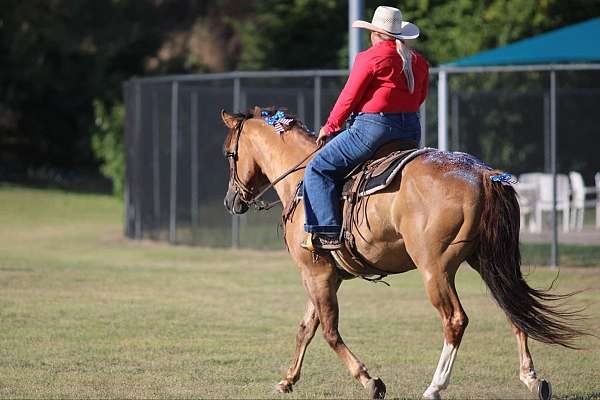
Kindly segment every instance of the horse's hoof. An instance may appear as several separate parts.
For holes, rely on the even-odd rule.
[[[379,378],[372,378],[367,382],[366,389],[369,394],[369,398],[374,399],[384,399],[386,392],[386,387],[383,381]]]
[[[538,394],[539,400],[550,400],[552,397],[552,387],[550,383],[548,381],[544,380],[540,380],[538,386]]]
[[[421,397],[422,399],[433,400],[442,400],[442,395],[441,397],[440,392],[441,391],[433,389],[430,385],[425,392]]]
[[[432,392],[426,391],[422,396],[421,398],[423,399],[430,400],[441,400],[442,398],[439,392]]]
[[[281,381],[276,385],[275,390],[278,393],[289,393],[293,392],[293,388],[292,385],[284,381]]]

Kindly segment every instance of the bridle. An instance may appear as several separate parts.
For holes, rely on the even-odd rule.
[[[234,146],[231,151],[226,151],[225,156],[229,163],[230,176],[233,181],[230,185],[234,190],[241,200],[249,206],[253,206],[257,210],[268,210],[281,202],[281,200],[270,202],[261,198],[266,192],[292,173],[307,168],[301,165],[317,152],[322,146],[320,145],[313,151],[303,159],[291,168],[286,171],[261,190],[254,196],[254,188],[248,188],[240,179],[237,172],[238,149],[241,132],[245,121],[253,117],[245,117],[240,120],[234,129],[233,138]]]

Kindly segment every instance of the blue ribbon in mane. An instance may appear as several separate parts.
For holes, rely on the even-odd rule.
[[[269,125],[273,126],[281,119],[285,118],[285,115],[283,111],[278,111],[272,115],[270,116],[268,111],[262,111],[261,114],[264,118],[265,122]]]
[[[268,111],[262,111],[260,116],[263,116],[265,121],[268,125],[272,126],[276,129],[277,133],[282,134],[285,130],[290,128],[291,124],[295,121],[293,118],[287,117],[283,111],[277,111],[271,116]]]
[[[500,183],[505,184],[509,185],[517,183],[518,181],[515,176],[509,173],[501,173],[503,174],[489,176],[491,177],[489,178],[494,182],[502,182]]]

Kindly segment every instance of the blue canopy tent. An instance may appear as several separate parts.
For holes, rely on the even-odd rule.
[[[438,92],[438,147],[443,150],[448,150],[448,137],[447,106],[448,101],[447,74],[452,73],[478,72],[549,71],[550,75],[549,93],[550,97],[550,139],[550,161],[551,171],[555,178],[553,182],[554,203],[553,222],[553,233],[551,265],[558,266],[557,244],[556,203],[556,70],[573,70],[600,69],[600,16],[586,21],[515,42],[506,46],[482,52],[465,58],[441,65],[439,69]]]
[[[472,56],[445,64],[443,66],[467,67],[471,66],[526,65],[574,63],[587,63],[600,61],[600,48],[599,44],[600,34],[600,17],[572,25],[512,43],[506,46],[482,52]]]

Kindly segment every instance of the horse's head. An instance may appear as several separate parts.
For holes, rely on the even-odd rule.
[[[229,132],[225,140],[223,148],[225,156],[229,163],[229,180],[228,189],[224,200],[224,204],[227,210],[233,215],[238,214],[242,214],[248,211],[250,202],[254,199],[260,188],[268,184],[268,180],[257,163],[256,156],[257,149],[252,145],[252,135],[255,134],[252,130],[247,128],[245,122],[255,116],[251,113],[231,115],[222,109],[221,117],[225,125],[229,128]]]

